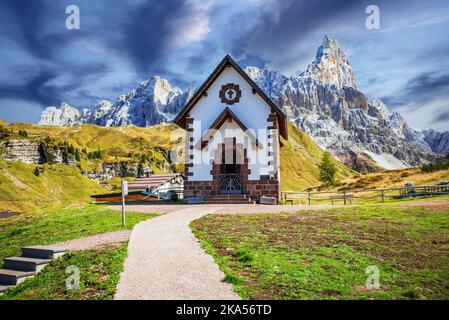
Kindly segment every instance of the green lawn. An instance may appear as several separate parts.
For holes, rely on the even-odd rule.
[[[62,209],[45,214],[33,215],[21,215],[0,221],[0,259],[20,254],[20,247],[24,246],[41,245],[46,245],[96,234],[125,229],[121,224],[121,212],[107,209],[106,205],[91,204],[80,208],[68,209]],[[127,212],[127,222],[126,229],[132,229],[135,224],[141,221],[155,217],[157,214],[147,214]]]
[[[382,206],[366,206],[320,211],[302,212],[295,214],[217,215],[207,216],[193,222],[191,226],[202,245],[214,258],[226,275],[225,281],[235,284],[233,289],[245,299],[420,299],[449,299],[449,206],[447,203],[433,208],[410,207],[405,204]],[[367,290],[364,285],[367,278],[366,268],[373,265],[379,267],[381,290]]]
[[[81,299],[98,300],[109,300],[113,298],[120,275],[123,269],[123,264],[127,254],[127,245],[124,244],[118,247],[99,250],[92,250],[65,254],[65,256],[53,262],[35,277],[27,280],[18,286],[7,291],[0,299],[9,300],[77,300]],[[66,280],[68,276],[65,272],[68,266],[77,266],[80,271],[80,288],[77,290],[66,290]]]

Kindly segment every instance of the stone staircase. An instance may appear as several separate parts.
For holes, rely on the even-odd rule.
[[[204,204],[256,204],[256,201],[251,199],[251,197],[246,195],[214,195],[212,196],[204,197]]]
[[[67,250],[60,248],[41,246],[34,246],[30,247],[25,247],[21,248],[21,257],[15,257],[5,258],[3,267],[0,271],[0,295],[9,288],[17,285],[40,272],[42,269],[52,261],[60,257],[65,254]]]

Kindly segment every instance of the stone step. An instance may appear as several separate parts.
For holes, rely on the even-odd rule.
[[[244,200],[222,200],[216,199],[218,200],[207,200],[203,203],[206,204],[256,204],[256,201]]]
[[[247,199],[250,197],[247,195],[213,195],[211,196],[206,196],[205,199],[209,199],[213,198],[218,199]]]
[[[7,269],[0,269],[0,285],[6,286],[10,286],[17,285],[22,282],[26,280],[26,279],[35,275],[37,273],[29,271],[28,272],[24,271],[11,270]]]
[[[0,285],[0,295],[1,295],[7,290],[13,286],[5,285]]]
[[[23,257],[11,257],[9,258],[5,258],[3,268],[6,269],[22,271],[32,271],[39,272],[48,264],[53,260],[49,259],[42,259]]]
[[[22,247],[22,257],[30,258],[43,259],[56,259],[64,255],[67,251],[66,249],[53,247],[41,246],[31,246],[29,247]]]

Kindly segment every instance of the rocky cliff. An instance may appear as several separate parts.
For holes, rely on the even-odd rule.
[[[42,142],[32,141],[26,139],[14,140],[6,140],[0,144],[1,156],[4,159],[8,161],[19,161],[30,164],[45,164],[43,163],[56,164],[63,163],[71,165],[76,165],[76,161],[73,156],[65,153],[63,151],[60,147],[54,146],[50,146]]]

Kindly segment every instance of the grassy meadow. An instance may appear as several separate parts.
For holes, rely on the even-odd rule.
[[[54,261],[35,277],[27,280],[18,286],[9,290],[2,296],[0,296],[0,300],[112,300],[123,268],[124,261],[127,255],[127,245],[126,243],[116,247],[111,247],[102,249],[68,253],[58,260]],[[75,266],[79,268],[80,274],[80,285],[79,289],[70,290],[66,289],[66,283],[67,275],[65,271],[68,266]]]
[[[209,215],[193,222],[191,226],[206,251],[211,254],[226,276],[225,281],[232,283],[236,292],[246,299],[449,299],[449,201],[442,201],[437,205],[428,206],[425,201],[414,201],[419,205],[400,204],[377,206],[363,206],[320,211],[305,211],[294,214],[218,215]],[[368,276],[366,272],[368,266],[376,266],[380,271],[380,290],[366,289],[365,283]]]
[[[20,250],[21,246],[47,245],[74,239],[107,232],[133,228],[138,222],[158,216],[155,214],[147,214],[127,212],[126,227],[122,227],[121,212],[107,209],[106,205],[91,204],[86,206],[70,209],[61,209],[45,213],[20,215],[6,219],[0,220],[0,259],[20,254]]]

